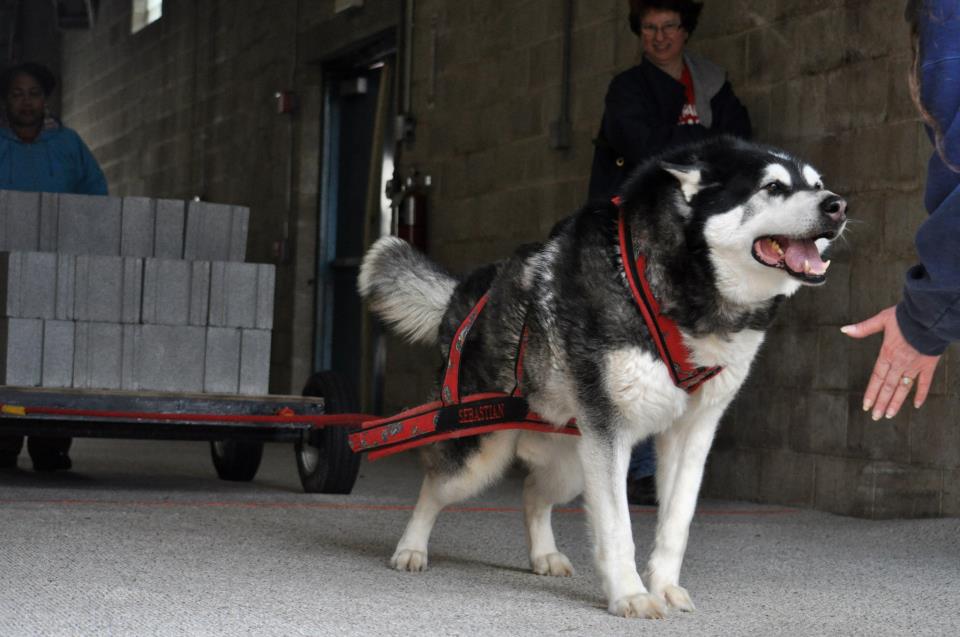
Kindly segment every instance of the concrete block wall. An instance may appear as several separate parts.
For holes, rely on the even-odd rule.
[[[748,382],[721,426],[704,482],[705,495],[810,507],[864,517],[960,515],[956,478],[960,472],[960,429],[948,413],[960,400],[956,378],[960,353],[952,347],[942,362],[929,404],[918,412],[907,406],[895,420],[873,423],[859,407],[879,341],[855,342],[838,333],[840,325],[867,317],[898,300],[905,269],[914,262],[913,233],[925,217],[922,202],[924,166],[931,151],[908,94],[909,45],[902,3],[873,0],[858,2],[779,2],[727,0],[707,3],[689,47],[722,65],[750,113],[757,139],[787,148],[808,159],[822,171],[829,187],[848,197],[856,224],[834,252],[830,279],[824,288],[803,290],[784,306]],[[433,177],[432,209],[444,212],[431,218],[431,253],[454,271],[508,254],[518,242],[543,238],[553,222],[573,211],[585,196],[595,135],[609,78],[639,61],[637,39],[627,29],[627,2],[575,3],[571,97],[572,147],[564,152],[549,148],[549,126],[559,115],[562,3],[543,0],[518,3],[511,12],[444,0],[417,2],[419,19],[436,25],[436,65],[431,61],[432,35],[424,28],[415,40],[414,109],[418,119],[416,142],[405,147],[404,162]],[[387,404],[404,406],[434,383],[431,359],[422,349],[389,342]]]
[[[38,227],[38,202],[52,204],[59,228],[86,225],[86,237],[67,232],[68,241],[57,240],[51,247],[67,246],[67,252],[0,251],[0,383],[31,386],[232,393],[261,395],[269,392],[270,331],[272,324],[275,266],[243,262],[248,212],[243,208],[190,202],[191,223],[179,224],[185,234],[179,239],[180,258],[155,258],[159,211],[182,215],[183,202],[130,197],[122,198],[43,195],[0,191],[0,214],[6,229]],[[192,245],[192,256],[234,258],[236,262],[185,259],[187,245]],[[75,252],[98,250],[143,256],[125,256]],[[13,237],[40,236],[36,233],[5,233],[9,245]],[[212,210],[213,221],[208,223],[202,217]],[[118,240],[104,248],[104,237]],[[97,218],[98,205],[104,209],[104,219]]]
[[[849,341],[837,335],[840,324],[869,315],[896,300],[904,268],[913,261],[912,233],[924,216],[921,203],[923,163],[930,150],[908,96],[905,78],[910,58],[901,2],[718,0],[707,3],[689,46],[724,66],[753,120],[756,137],[799,153],[821,168],[829,186],[848,197],[857,223],[835,255],[829,284],[801,292],[785,306],[747,385],[722,425],[703,486],[707,495],[792,504],[863,516],[960,515],[960,445],[950,413],[960,394],[960,355],[952,348],[943,361],[929,406],[877,425],[865,420],[858,404],[879,343]],[[135,36],[128,35],[129,2],[102,0],[96,27],[64,38],[64,117],[84,135],[105,168],[113,193],[250,203],[250,255],[255,262],[270,259],[272,244],[282,237],[297,247],[292,262],[279,267],[273,368],[286,391],[296,391],[309,371],[316,296],[310,284],[315,274],[322,91],[316,71],[327,58],[396,23],[395,2],[371,0],[349,15],[334,15],[330,2],[279,4],[256,0],[237,12],[227,0],[199,3],[167,0],[162,19]],[[509,254],[518,243],[542,239],[556,220],[574,211],[583,200],[606,86],[614,74],[639,61],[638,41],[628,30],[626,0],[574,2],[570,149],[552,150],[548,131],[560,115],[563,2],[551,0],[482,3],[453,0],[417,0],[413,42],[412,111],[417,120],[414,142],[401,145],[400,167],[432,175],[430,234],[431,256],[456,271]],[[399,409],[425,396],[435,377],[433,354],[392,341],[388,345],[385,409]],[[280,77],[304,98],[302,115],[278,118],[270,101]],[[236,336],[224,333],[215,346],[232,351]],[[0,233],[34,231],[1,225]]]

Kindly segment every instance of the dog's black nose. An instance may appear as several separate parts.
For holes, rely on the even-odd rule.
[[[844,199],[837,195],[830,195],[822,200],[820,204],[820,209],[822,213],[826,215],[834,221],[840,223],[846,220],[846,215],[845,213],[847,205]]]

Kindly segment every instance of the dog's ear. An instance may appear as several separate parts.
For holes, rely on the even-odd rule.
[[[702,172],[700,166],[696,165],[682,165],[661,161],[660,166],[661,168],[675,177],[678,181],[685,199],[689,203],[697,192],[702,189]]]

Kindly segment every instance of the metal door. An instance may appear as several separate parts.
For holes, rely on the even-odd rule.
[[[388,132],[394,111],[392,98],[393,54],[368,62],[349,64],[340,63],[325,66],[324,153],[322,161],[322,185],[319,247],[316,369],[329,369],[343,374],[358,390],[362,409],[380,411],[384,346],[377,326],[364,311],[355,285],[363,252],[377,237],[389,231],[391,214],[390,200],[385,197],[385,182],[393,173],[393,138]]]

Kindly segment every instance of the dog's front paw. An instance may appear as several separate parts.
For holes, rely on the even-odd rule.
[[[673,608],[686,612],[692,612],[696,610],[688,591],[684,588],[677,585],[668,585],[662,590],[662,595],[668,605]]]
[[[575,572],[568,558],[563,554],[559,552],[555,552],[531,558],[532,571],[536,574],[541,575],[567,577],[572,576]]]
[[[428,563],[428,557],[426,552],[422,551],[406,549],[398,549],[392,557],[390,563],[393,568],[399,571],[421,572],[427,569]]]
[[[622,617],[635,618],[660,619],[665,618],[667,614],[667,609],[663,601],[655,595],[643,593],[623,597],[611,603],[609,607],[609,613]]]

